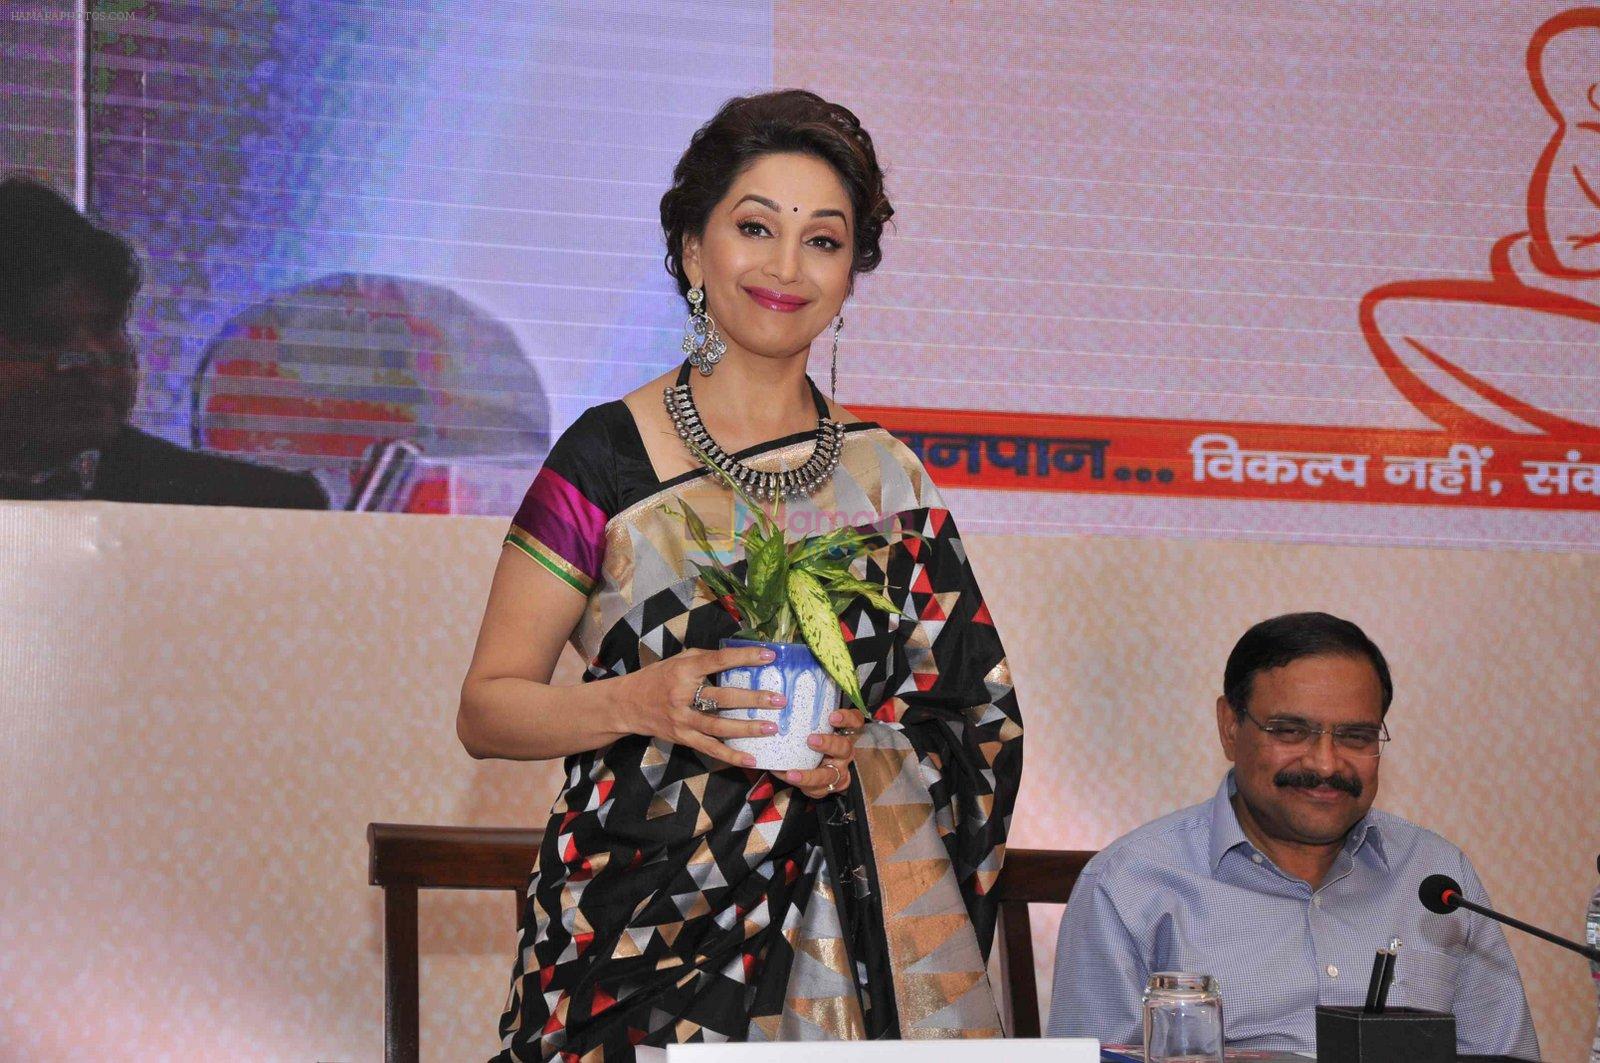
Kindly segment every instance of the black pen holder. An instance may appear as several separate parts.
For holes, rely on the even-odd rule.
[[[1359,1007],[1318,1006],[1315,1010],[1318,1063],[1456,1063],[1455,1019],[1452,1014],[1397,1007],[1373,1015]]]

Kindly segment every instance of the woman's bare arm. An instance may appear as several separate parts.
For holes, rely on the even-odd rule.
[[[738,721],[695,711],[688,705],[701,681],[723,669],[765,662],[762,650],[687,651],[624,676],[567,686],[553,686],[550,682],[562,648],[582,616],[587,599],[517,549],[502,548],[472,661],[462,686],[456,732],[467,752],[475,758],[530,760],[557,758],[602,747],[627,734],[646,734],[685,744],[731,764],[752,764],[753,759],[726,746],[720,739],[768,733],[772,725],[757,721]],[[764,692],[708,687],[721,709],[782,706],[783,701]]]

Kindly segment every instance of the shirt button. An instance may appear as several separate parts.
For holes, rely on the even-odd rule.
[[[1261,864],[1263,861],[1263,856],[1258,853],[1253,854],[1251,858],[1254,863]]]
[[[1327,975],[1331,978],[1337,978],[1339,974],[1339,970],[1337,966],[1329,963],[1326,968]]]
[[[1320,896],[1316,896],[1312,900],[1312,904],[1319,909],[1322,905],[1322,901]]]

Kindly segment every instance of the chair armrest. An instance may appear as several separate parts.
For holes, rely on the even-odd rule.
[[[519,889],[526,885],[543,839],[543,830],[523,828],[465,827],[374,823],[368,825],[369,881],[372,885],[454,889]]]

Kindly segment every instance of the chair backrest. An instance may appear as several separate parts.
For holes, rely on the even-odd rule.
[[[521,927],[527,885],[544,832],[536,829],[453,827],[373,823],[368,825],[369,882],[384,889],[385,1063],[417,1063],[419,1052],[419,973],[417,895],[419,889],[504,889],[516,894],[516,924]],[[1005,866],[992,892],[999,905],[997,940],[1001,970],[1001,1010],[1012,1037],[1039,1037],[1040,1021],[1028,906],[1032,903],[1065,904],[1092,852],[1012,849],[1007,853]]]
[[[419,973],[417,897],[418,889],[503,889],[516,893],[516,924],[521,927],[526,888],[544,832],[538,829],[449,827],[373,823],[368,825],[369,882],[384,889],[385,1063],[416,1063],[419,1055]]]
[[[1029,904],[1065,904],[1088,860],[1095,855],[1095,851],[1009,849],[1004,866],[993,892],[1000,912],[997,930],[998,961],[1003,975],[1000,988],[1002,1018],[1010,1037],[1037,1038],[1041,1033],[1041,1026]]]

